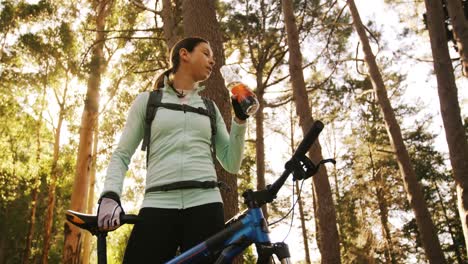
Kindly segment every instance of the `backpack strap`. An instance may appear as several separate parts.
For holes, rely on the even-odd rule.
[[[147,105],[146,111],[145,124],[143,141],[142,146],[142,150],[147,152],[147,165],[149,160],[150,146],[151,125],[154,118],[156,114],[158,107],[158,106],[162,99],[162,91],[159,89],[150,92],[150,94]]]
[[[215,163],[216,157],[216,142],[215,140],[217,131],[216,120],[216,112],[214,103],[212,100],[205,97],[201,97],[204,103],[210,119],[211,131],[211,149],[213,161],[213,165]]]
[[[211,149],[213,161],[214,164],[216,157],[216,152],[215,137],[217,132],[216,121],[216,113],[215,106],[213,101],[205,97],[201,97],[205,105],[206,109],[200,107],[196,108],[189,105],[184,104],[164,103],[162,101],[162,96],[163,92],[159,89],[150,92],[150,95],[148,100],[146,112],[144,134],[142,146],[141,150],[146,151],[147,153],[147,165],[149,161],[150,146],[151,128],[152,121],[154,120],[157,111],[159,107],[178,111],[191,112],[197,113],[203,115],[208,116],[210,120],[211,130]]]
[[[209,117],[209,115],[208,110],[201,107],[196,108],[186,104],[182,104],[168,103],[158,102],[156,106],[158,107],[162,107],[168,109],[178,111],[183,111],[184,113],[188,112],[192,112],[207,116]]]

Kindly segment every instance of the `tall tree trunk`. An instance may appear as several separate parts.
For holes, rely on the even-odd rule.
[[[257,72],[257,87],[255,92],[257,97],[259,101],[259,108],[257,112],[255,117],[256,127],[256,150],[257,186],[257,190],[262,190],[266,188],[265,173],[265,154],[264,131],[264,114],[265,102],[264,100],[265,88],[263,84],[263,69],[259,69]],[[268,211],[266,203],[262,208],[265,219],[269,220],[268,219]]]
[[[0,238],[0,263],[6,263],[7,252],[8,236],[3,234],[8,234],[7,233],[7,225],[6,221],[0,221],[0,235],[1,233]],[[9,206],[5,207],[5,210],[3,215],[4,219],[8,219],[9,215]]]
[[[32,242],[34,235],[36,219],[35,215],[36,215],[37,204],[38,196],[38,187],[34,186],[31,193],[32,200],[31,201],[31,210],[29,219],[29,223],[28,234],[26,238],[26,244],[24,252],[23,259],[22,263],[25,264],[29,263],[29,259],[31,250]],[[36,185],[36,182],[32,184]]]
[[[307,228],[306,226],[303,206],[303,202],[300,195],[299,181],[295,181],[295,185],[293,188],[295,187],[298,199],[299,210],[301,223],[301,228],[303,239],[305,254],[305,260],[307,264],[311,263],[309,247],[307,232]],[[294,134],[294,130],[295,122],[294,122],[292,105],[291,103],[290,114],[290,141],[291,153],[293,153],[295,148]]]
[[[88,184],[91,161],[91,148],[99,107],[99,92],[101,81],[101,76],[105,70],[105,61],[103,49],[105,40],[105,22],[106,18],[110,12],[113,2],[112,0],[101,0],[96,3],[95,9],[96,11],[95,23],[96,21],[96,37],[92,52],[90,68],[90,74],[88,80],[88,85],[84,108],[81,121],[79,148],[78,149],[76,171],[71,200],[70,209],[77,211],[83,212],[86,207]],[[62,263],[79,263],[82,243],[82,233],[79,229],[65,221],[64,233],[64,246],[62,258]]]
[[[302,236],[304,245],[305,261],[308,264],[312,263],[311,262],[310,255],[308,238],[307,233],[307,229],[305,221],[304,208],[304,204],[299,192],[300,192],[299,181],[296,181],[293,188],[295,188],[299,201],[298,201],[301,225]]]
[[[338,170],[336,169],[336,165],[335,163],[333,170],[333,175],[335,183],[334,185],[334,189],[336,200],[337,205],[341,204],[341,198],[339,190],[340,190],[340,186],[338,178]],[[343,226],[342,222],[341,211],[343,207],[339,206],[338,205],[337,216],[337,223],[339,235],[341,237],[344,232],[343,231]],[[334,150],[333,155],[333,159],[337,160],[337,157],[336,150]],[[340,246],[344,247],[341,249],[345,251],[343,252],[346,252],[346,244],[344,243]],[[332,122],[332,126],[331,130],[334,131],[335,127]]]
[[[31,211],[29,219],[29,225],[28,234],[26,238],[26,244],[22,262],[25,264],[29,263],[29,259],[31,251],[32,241],[34,237],[35,228],[36,220],[36,216],[37,204],[39,192],[39,187],[41,182],[40,177],[41,168],[40,164],[42,147],[41,146],[41,136],[43,117],[43,111],[45,107],[46,85],[44,86],[41,103],[41,107],[39,111],[39,117],[37,122],[36,139],[36,145],[37,149],[36,156],[36,163],[39,168],[39,172],[35,179],[31,180],[33,185],[31,195],[32,198],[31,203]]]
[[[384,83],[370,46],[369,41],[357,9],[353,0],[347,0],[347,2],[353,18],[353,23],[362,44],[365,56],[365,60],[368,66],[371,79],[384,118],[387,131],[392,146],[395,151],[398,164],[401,174],[409,203],[414,211],[418,228],[426,255],[430,263],[445,263],[446,261],[441,248],[436,229],[429,213],[423,194],[422,189],[417,179],[413,168],[412,168],[408,152],[404,143],[399,125],[397,121],[390,103]]]
[[[457,44],[459,54],[460,54],[462,68],[462,72],[465,77],[468,77],[468,21],[465,15],[461,0],[446,0],[447,9],[449,14],[453,30],[454,38]]]
[[[312,190],[312,199],[314,214],[315,233],[316,241],[319,251],[321,251],[322,244],[321,239],[319,227],[318,211],[317,208],[318,207],[317,202],[317,198],[315,189],[316,187],[313,183],[311,184]]]
[[[461,264],[463,263],[462,255],[460,251],[460,247],[456,244],[455,233],[450,223],[450,219],[448,215],[446,207],[442,197],[440,191],[438,184],[434,180],[433,184],[437,194],[444,218],[446,226],[452,240],[453,245],[453,249],[458,263]]]
[[[468,145],[461,117],[456,85],[454,76],[452,63],[449,54],[446,36],[444,33],[443,11],[440,1],[425,1],[427,16],[429,33],[434,64],[434,70],[436,74],[441,114],[445,130],[446,138],[448,145],[450,160],[456,185],[458,201],[458,207],[468,253],[468,154]]]
[[[207,88],[204,94],[215,101],[229,129],[231,125],[231,109],[229,96],[222,77],[219,73],[219,69],[225,62],[223,47],[222,37],[216,15],[215,1],[209,0],[185,0],[182,5],[184,36],[199,36],[208,40],[213,51],[216,63],[214,67],[212,76],[205,82]],[[228,219],[235,215],[238,211],[237,179],[222,169],[220,165],[216,161],[216,168],[218,179],[228,184],[233,189],[229,192],[222,190],[222,195],[224,202],[225,219]]]
[[[99,120],[96,120],[96,128],[94,132],[93,140],[92,153],[92,161],[89,180],[88,198],[87,205],[86,213],[91,214],[93,213],[94,205],[95,203],[94,198],[94,191],[96,179],[96,175],[97,167],[96,169],[99,137]],[[92,237],[90,233],[86,232],[84,236],[83,245],[83,259],[82,264],[88,264],[90,259],[91,251]]]
[[[395,255],[389,224],[388,217],[388,205],[384,195],[384,190],[383,183],[382,176],[380,170],[374,175],[374,179],[373,179],[377,186],[376,194],[378,203],[380,220],[381,221],[383,237],[385,238],[386,247],[385,254],[386,259],[388,263],[397,264],[396,260]]]
[[[168,49],[169,49],[175,45],[178,40],[180,40],[180,34],[178,34],[177,29],[177,25],[176,18],[174,15],[174,9],[178,7],[174,7],[171,0],[163,0],[162,3],[163,8],[162,6],[161,16],[163,23],[163,28],[164,38],[165,38]]]
[[[336,214],[333,201],[331,189],[326,169],[322,166],[318,173],[313,178],[313,182],[315,186],[314,190],[317,200],[317,213],[319,236],[321,246],[319,247],[322,257],[322,263],[341,263],[339,238],[336,221]],[[289,68],[293,90],[293,95],[296,105],[296,111],[299,118],[299,123],[305,135],[312,124],[311,108],[309,105],[302,68],[302,55],[300,49],[298,31],[293,11],[292,0],[282,0],[282,6],[284,17],[284,21],[286,28],[289,51]],[[313,160],[318,161],[322,160],[321,148],[318,140],[312,147],[309,154]]]
[[[374,160],[372,149],[369,145],[368,147],[369,157],[371,165],[372,180],[374,183],[376,190],[376,196],[379,209],[379,214],[382,227],[382,235],[385,240],[385,244],[386,248],[384,252],[386,263],[396,264],[396,259],[389,225],[388,216],[388,205],[385,192],[386,188],[386,183],[382,176],[382,169],[377,167]],[[377,115],[378,112],[372,111],[373,115]],[[373,116],[373,120],[377,120],[377,116]]]
[[[228,130],[230,130],[232,117],[231,113],[230,98],[219,70],[221,66],[225,64],[222,36],[216,16],[216,2],[211,0],[184,0],[182,4],[182,11],[184,36],[199,36],[208,40],[213,51],[216,63],[214,66],[212,75],[205,83],[207,88],[203,92],[204,95],[212,99],[217,105],[226,124]],[[221,194],[223,198],[225,219],[229,219],[238,213],[238,195],[237,178],[222,169],[219,163],[215,160],[217,176],[219,180],[224,182],[232,189],[229,191],[221,190]],[[237,257],[233,263],[242,263],[241,257]]]
[[[57,181],[61,175],[61,171],[58,167],[58,161],[60,153],[60,148],[61,130],[63,123],[66,111],[65,106],[68,89],[69,82],[68,71],[66,75],[65,87],[63,91],[62,99],[59,99],[57,93],[55,93],[56,97],[59,107],[59,113],[57,125],[54,136],[54,144],[53,157],[50,176],[50,181],[48,193],[48,202],[47,207],[44,234],[43,250],[42,259],[42,263],[44,264],[48,262],[48,254],[50,247],[50,242],[52,235],[52,229],[54,216],[55,206],[55,196]]]
[[[333,173],[334,178],[335,182],[335,193],[337,205],[341,203],[341,197],[339,191],[338,173],[335,165]],[[337,223],[339,235],[341,237],[343,233],[343,227],[341,213],[342,207],[339,207],[338,205],[337,216]],[[342,248],[346,253],[346,244],[344,243],[340,246],[344,247]],[[333,158],[336,160],[336,156],[335,154]]]
[[[386,246],[385,255],[386,263],[390,263],[394,264],[398,263],[396,261],[394,249],[388,220],[388,206],[387,201],[385,197],[385,182],[382,177],[382,173],[381,170],[375,170],[374,164],[372,164],[372,179],[376,187],[376,193],[377,201],[379,209],[379,214],[382,227],[382,234],[385,240]],[[372,156],[372,153],[369,154]]]
[[[50,243],[52,230],[54,214],[56,197],[55,196],[57,181],[61,173],[58,167],[58,163],[60,146],[61,128],[63,123],[64,115],[64,109],[61,109],[59,115],[57,127],[55,130],[54,141],[54,147],[52,164],[50,176],[51,177],[49,186],[48,191],[48,202],[46,212],[46,216],[44,232],[44,236],[42,258],[42,263],[44,264],[48,263],[48,255],[50,247]]]

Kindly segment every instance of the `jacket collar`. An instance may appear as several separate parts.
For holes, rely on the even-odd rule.
[[[175,95],[175,93],[170,87],[170,85],[168,81],[168,77],[166,76],[164,76],[164,91],[167,92],[171,93]],[[195,87],[194,88],[194,93],[199,95],[200,92],[203,91],[206,87],[197,83]]]

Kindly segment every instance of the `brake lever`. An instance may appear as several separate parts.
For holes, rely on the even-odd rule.
[[[293,176],[293,181],[302,180],[308,179],[309,178],[317,173],[321,165],[327,163],[331,163],[336,164],[336,160],[334,159],[324,159],[322,160],[316,165],[306,156],[305,155],[298,159],[294,158],[289,161],[288,160],[287,169],[288,167],[292,170]]]

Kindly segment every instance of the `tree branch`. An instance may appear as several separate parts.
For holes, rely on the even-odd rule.
[[[356,70],[358,73],[359,74],[365,76],[366,76],[368,75],[361,72],[360,71],[358,65],[358,61],[357,56],[358,58],[358,53],[360,42],[358,42],[356,49],[356,54],[355,58],[356,66]]]
[[[279,107],[288,103],[292,101],[293,97],[291,94],[284,97],[277,102],[275,102],[269,103],[265,102],[265,107],[274,108]]]
[[[137,1],[138,0],[130,0],[131,4],[132,3],[139,8],[146,11],[149,11],[157,15],[160,15],[160,12],[154,9],[152,9],[146,6],[142,3]]]
[[[343,13],[344,9],[345,9],[347,5],[346,3],[340,11],[337,17],[332,25],[332,27],[328,35],[326,45],[325,49],[326,48],[328,51],[329,42],[330,44],[331,37],[336,27],[337,23],[339,19]]]
[[[100,44],[98,43],[104,42],[108,40],[115,39],[130,39],[128,40],[135,39],[146,39],[155,40],[153,39],[160,40],[164,40],[163,38],[159,37],[132,37],[122,36],[118,36],[116,37],[111,37],[102,39],[94,42],[86,51],[80,64],[80,66],[82,66],[84,62],[85,59],[90,51],[94,46]]]
[[[86,28],[85,31],[98,32],[108,32],[106,33],[113,32],[131,32],[148,31],[154,31],[159,30],[159,28],[155,28],[141,29],[118,29],[102,30],[90,29]]]

